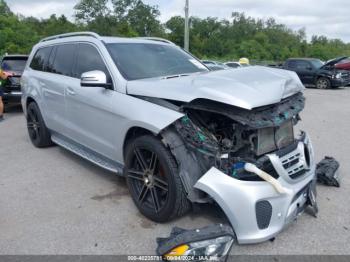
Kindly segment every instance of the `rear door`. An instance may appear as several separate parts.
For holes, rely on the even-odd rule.
[[[313,67],[309,61],[299,60],[298,62],[297,60],[296,67],[297,73],[299,76],[303,84],[313,84],[314,80],[315,69]]]
[[[49,59],[44,67],[45,75],[40,81],[44,100],[46,119],[48,127],[54,131],[64,135],[68,135],[65,107],[65,94],[66,88],[70,86],[73,79],[72,73],[76,50],[76,44],[72,43],[73,44],[63,44],[52,47]]]
[[[116,149],[115,147],[118,136],[117,128],[119,115],[114,112],[115,108],[114,104],[116,100],[117,95],[116,91],[100,87],[81,87],[80,82],[81,74],[90,71],[96,70],[103,71],[106,75],[109,82],[112,83],[111,77],[106,65],[101,55],[96,46],[88,43],[80,43],[78,46],[77,59],[74,71],[74,80],[66,93],[66,108],[69,131],[69,137],[80,144],[102,155],[111,159],[115,158],[116,154]]]

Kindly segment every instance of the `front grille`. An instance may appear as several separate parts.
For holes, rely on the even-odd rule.
[[[308,163],[307,159],[309,159],[308,151],[309,150],[303,150],[303,152],[300,152],[300,150],[296,150],[284,156],[279,156],[282,165],[291,179],[296,179],[302,176],[306,173],[308,169],[307,164],[309,164],[304,162],[306,161],[301,161],[301,160],[304,156],[306,160]],[[304,153],[305,156],[301,155]]]
[[[350,75],[348,74],[350,73],[341,73],[341,77],[347,79],[348,79]]]
[[[272,215],[272,206],[269,201],[265,200],[264,200],[256,202],[256,208],[255,206],[256,211],[256,216],[257,224],[259,229],[265,229],[269,226]]]

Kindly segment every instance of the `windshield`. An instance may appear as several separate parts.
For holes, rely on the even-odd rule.
[[[27,59],[9,58],[5,58],[2,63],[1,65],[1,69],[5,71],[12,71],[19,72],[23,72],[26,64]]]
[[[114,43],[112,44],[107,44],[107,48],[114,62],[123,76],[128,80],[133,80],[157,77],[162,77],[166,76],[187,74],[208,71],[208,69],[200,62],[179,48],[175,46],[144,43]]]
[[[324,64],[321,60],[310,60],[310,61],[314,67],[314,68],[318,69],[322,67]]]

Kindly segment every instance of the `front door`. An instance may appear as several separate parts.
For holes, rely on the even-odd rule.
[[[114,101],[118,95],[116,91],[100,87],[82,87],[80,84],[80,78],[82,73],[95,70],[103,71],[106,74],[108,81],[112,82],[110,74],[98,49],[94,45],[86,43],[80,43],[78,49],[76,64],[74,70],[74,83],[66,89],[66,110],[68,125],[69,137],[83,146],[111,159],[115,159],[116,153],[116,146],[118,139],[118,115],[115,111]]]

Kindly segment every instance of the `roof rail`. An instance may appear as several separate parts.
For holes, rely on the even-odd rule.
[[[157,37],[136,37],[137,39],[141,39],[153,41],[156,41],[165,43],[175,45],[174,43],[166,39]]]
[[[89,36],[93,37],[97,39],[100,39],[100,37],[97,33],[91,32],[75,32],[71,33],[68,33],[56,35],[44,38],[40,42],[50,41],[51,40],[63,38],[78,36]]]

